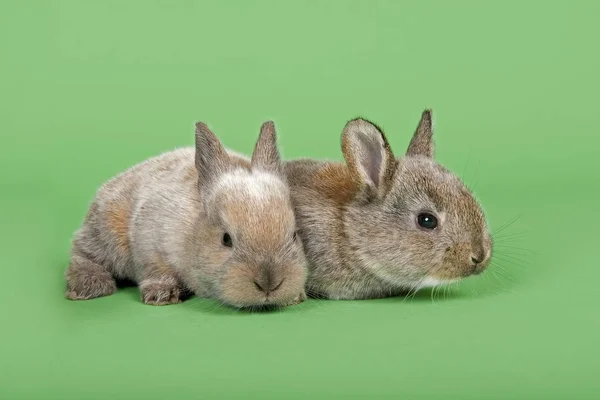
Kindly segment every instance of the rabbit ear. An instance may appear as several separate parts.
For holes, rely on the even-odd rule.
[[[277,143],[277,136],[274,123],[271,121],[267,121],[262,124],[259,136],[252,155],[251,161],[251,165],[253,169],[257,168],[266,171],[277,174],[282,174],[282,168],[281,159]]]
[[[433,158],[435,148],[433,138],[433,133],[432,114],[431,110],[428,109],[423,112],[419,124],[408,147],[406,154],[408,156],[414,156],[418,155]]]
[[[195,162],[199,177],[199,181],[201,185],[206,184],[227,170],[230,164],[229,157],[221,142],[205,123],[198,121],[195,125],[196,130],[195,135],[195,148],[196,152],[195,157]]]
[[[364,119],[358,118],[347,123],[342,133],[342,150],[347,164],[359,186],[363,191],[367,191],[369,196],[374,194],[378,197],[382,197],[391,185],[395,167],[395,158],[383,131],[374,124]]]

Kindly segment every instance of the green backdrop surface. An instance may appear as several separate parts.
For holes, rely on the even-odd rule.
[[[600,154],[598,98],[600,61],[598,49],[600,3],[595,1],[215,1],[4,1],[0,3],[0,287],[0,397],[4,399],[314,398],[593,399],[600,394],[598,281]],[[311,301],[273,314],[241,314],[221,307],[211,300],[193,299],[177,306],[153,307],[141,304],[137,289],[127,288],[108,298],[71,303],[63,298],[63,271],[67,264],[70,240],[98,186],[119,171],[154,154],[193,143],[193,121],[205,120],[230,148],[250,153],[263,120],[276,121],[285,157],[341,158],[338,139],[346,120],[359,115],[372,119],[384,128],[397,155],[403,152],[424,107],[434,108],[439,160],[462,176],[480,197],[494,231],[515,220],[498,234],[494,268],[452,289],[421,293],[412,299],[397,298],[368,301]]]

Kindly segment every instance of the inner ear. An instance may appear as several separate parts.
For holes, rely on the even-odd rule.
[[[382,168],[384,168],[383,154],[384,150],[384,143],[380,140],[378,141],[376,137],[372,136],[363,135],[363,139],[359,142],[362,149],[360,150],[361,154],[358,161],[362,164],[362,168],[365,172],[368,178],[376,188],[379,186],[382,175]]]
[[[342,134],[342,150],[348,166],[359,186],[367,190],[369,196],[373,194],[380,198],[389,188],[391,184],[395,167],[395,159],[391,149],[383,131],[374,124],[364,119],[356,119],[349,122],[346,126]]]

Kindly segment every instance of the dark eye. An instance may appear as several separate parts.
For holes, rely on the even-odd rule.
[[[297,232],[294,232],[293,235],[293,239],[295,242],[298,238]]]
[[[438,223],[438,222],[437,218],[433,215],[429,213],[422,213],[417,216],[417,221],[419,226],[423,228],[431,230],[437,227]]]
[[[227,233],[226,232],[223,236],[222,241],[223,246],[227,247],[231,247],[233,246],[233,242],[231,236]]]

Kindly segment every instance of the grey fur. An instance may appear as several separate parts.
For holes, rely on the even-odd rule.
[[[372,123],[363,119],[351,120],[342,132],[342,147],[346,163],[309,160],[293,160],[284,164],[290,185],[297,221],[309,265],[308,294],[336,299],[362,299],[392,296],[427,285],[441,283],[479,273],[487,267],[492,253],[492,241],[482,209],[472,194],[457,176],[434,161],[433,133],[430,110],[425,110],[404,158],[395,159],[384,133]],[[417,215],[424,211],[434,213],[439,219],[439,226],[431,231],[423,229],[416,223]]]
[[[88,212],[83,225],[74,235],[71,260],[66,272],[67,286],[66,297],[73,300],[88,299],[112,294],[116,289],[115,279],[129,279],[138,283],[143,301],[148,304],[161,305],[179,302],[183,290],[190,290],[199,296],[217,298],[226,304],[238,307],[270,305],[292,305],[305,299],[306,262],[300,241],[294,239],[295,223],[289,190],[284,178],[273,123],[267,122],[262,127],[252,160],[225,150],[218,139],[203,122],[196,125],[196,148],[182,148],[149,159],[116,176],[100,188]],[[231,248],[225,245],[223,236],[227,232],[234,242]]]

